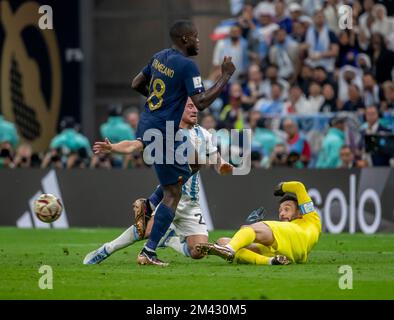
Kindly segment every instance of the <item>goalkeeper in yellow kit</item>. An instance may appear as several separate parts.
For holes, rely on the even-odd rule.
[[[199,244],[197,249],[206,254],[219,256],[229,261],[233,261],[239,263],[243,263],[263,265],[282,265],[290,263],[305,263],[311,250],[317,242],[321,233],[321,223],[320,218],[314,207],[313,203],[304,186],[301,182],[292,181],[280,183],[275,189],[274,196],[281,196],[279,210],[279,221],[261,221],[248,225],[243,226],[231,239],[227,238],[220,238],[215,244],[205,243]]]

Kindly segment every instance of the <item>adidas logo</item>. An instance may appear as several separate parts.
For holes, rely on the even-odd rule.
[[[39,190],[37,192],[29,201],[29,211],[26,211],[16,222],[17,228],[47,228],[45,229],[54,228],[68,228],[69,226],[65,207],[62,198],[56,174],[54,170],[52,170],[41,180],[43,191]],[[45,223],[39,220],[36,216],[34,212],[34,202],[42,193],[50,193],[56,195],[61,201],[63,205],[63,210],[62,214],[58,220],[52,223]]]

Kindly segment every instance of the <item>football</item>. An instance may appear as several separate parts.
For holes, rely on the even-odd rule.
[[[42,194],[39,198],[35,200],[34,205],[34,211],[38,219],[43,222],[47,223],[51,223],[57,220],[60,216],[62,212],[63,208],[62,204],[59,199],[55,196],[51,194]]]

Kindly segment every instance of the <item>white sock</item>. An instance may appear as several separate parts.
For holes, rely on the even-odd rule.
[[[224,246],[227,248],[234,253],[235,253],[235,250],[228,244]]]
[[[105,244],[105,250],[110,254],[111,254],[130,245],[139,240],[140,240],[135,225],[132,225],[117,238],[114,240],[110,242]]]
[[[191,255],[186,241],[182,241],[181,242],[180,237],[176,236],[172,236],[174,237],[170,237],[166,240],[165,245],[172,248],[176,251],[182,254],[187,257],[190,257]]]

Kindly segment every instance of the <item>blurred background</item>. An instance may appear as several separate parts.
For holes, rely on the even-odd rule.
[[[137,1],[125,0],[13,1],[1,0],[0,43],[1,71],[0,122],[0,167],[111,168],[139,168],[145,166],[138,153],[125,158],[115,157],[94,158],[90,150],[93,142],[108,137],[114,142],[133,138],[145,100],[130,89],[131,79],[147,64],[152,54],[171,45],[168,33],[169,28],[176,19],[191,19],[198,27],[201,51],[196,60],[207,88],[215,82],[220,72],[220,64],[224,55],[232,55],[237,69],[225,91],[200,118],[200,124],[208,129],[244,129],[253,129],[252,158],[254,167],[337,168],[358,168],[393,165],[394,95],[393,71],[394,59],[394,1],[354,0],[271,0],[262,1],[240,0],[155,0]],[[221,136],[221,148],[231,148],[231,137]],[[46,27],[53,21],[53,29],[40,29],[40,18]],[[340,10],[342,5],[348,5],[349,17]],[[46,10],[39,12],[42,5],[50,6],[50,12]]]

